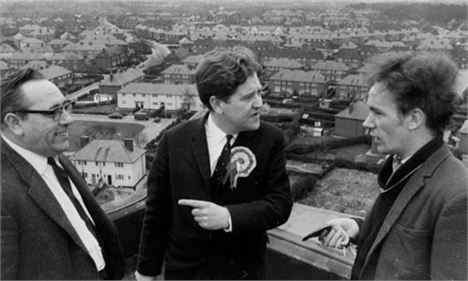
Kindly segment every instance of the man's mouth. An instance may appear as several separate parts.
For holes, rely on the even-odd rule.
[[[61,132],[57,132],[56,131],[55,136],[64,137],[68,137],[68,131],[59,131]]]

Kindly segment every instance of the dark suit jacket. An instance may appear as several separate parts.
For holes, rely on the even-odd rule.
[[[4,142],[0,142],[1,146],[1,279],[100,279],[93,261],[50,190],[40,176],[33,167]],[[80,193],[86,206],[96,225],[96,232],[100,240],[106,264],[106,273],[110,279],[122,279],[124,270],[124,260],[117,232],[114,226],[93,198],[86,184],[70,161],[60,154],[59,160]]]
[[[221,279],[242,277],[244,273],[263,269],[267,241],[266,230],[277,227],[288,219],[292,206],[289,181],[285,168],[284,143],[282,134],[278,129],[269,124],[262,122],[258,130],[239,134],[233,146],[247,146],[256,157],[257,165],[248,177],[238,179],[237,188],[232,191],[228,188],[224,188],[218,193],[216,203],[229,209],[232,220],[233,233],[227,233],[222,230],[216,231],[208,231],[203,229],[194,221],[190,207],[177,206],[177,201],[183,198],[213,201],[210,189],[210,176],[209,157],[204,126],[206,117],[189,121],[167,132],[160,142],[157,155],[149,173],[148,182],[148,195],[140,247],[138,270],[141,274],[154,276],[160,274],[164,256],[166,263],[166,272],[194,272],[194,276],[186,275],[181,277],[193,278],[207,277],[196,273],[205,270],[221,273],[213,275]],[[213,262],[215,268],[207,269]]]
[[[452,155],[445,144],[430,156],[409,180],[402,190],[389,211],[365,260],[359,279],[366,279],[371,278],[368,266],[371,260],[378,260],[374,279],[404,279],[417,280],[428,279],[445,280],[450,279],[467,280],[467,208],[468,170],[461,162]],[[361,230],[371,226],[365,222]]]

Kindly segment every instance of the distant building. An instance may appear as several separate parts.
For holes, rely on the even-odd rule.
[[[124,139],[123,142],[119,140],[94,140],[90,142],[88,137],[81,137],[81,148],[71,158],[74,164],[85,180],[89,184],[95,185],[101,183],[105,183],[109,185],[124,187],[134,187],[142,179],[146,172],[145,151],[135,146],[132,139]]]
[[[73,84],[73,73],[69,70],[63,67],[54,65],[52,65],[47,68],[40,70],[41,73],[49,80],[55,84],[60,88],[64,88],[69,85]]]
[[[118,68],[118,66],[126,62],[127,62],[127,57],[124,52],[122,47],[120,46],[114,46],[110,47],[106,47],[103,51],[96,55],[95,59],[94,59],[96,67],[103,70],[108,71],[112,71]]]
[[[265,68],[267,71],[274,72],[285,69],[288,70],[299,70],[303,68],[303,66],[297,61],[293,59],[283,58],[273,58],[263,63]]]
[[[166,110],[174,111],[183,108],[193,111],[199,111],[202,107],[201,102],[198,96],[198,92],[194,84],[164,84],[142,83],[131,83],[119,91],[117,95],[117,103],[119,108],[137,108],[158,109],[162,107]]]
[[[5,59],[9,66],[16,69],[20,69],[25,65],[31,62],[41,61],[45,61],[46,57],[44,55],[35,53],[30,53],[16,52],[12,54],[11,55],[11,56]]]
[[[367,106],[364,102],[359,100],[353,103],[351,103],[349,107],[343,110],[335,115],[335,134],[339,136],[348,137],[354,137],[361,136],[367,133],[365,128],[362,125],[368,114],[369,110]]]
[[[198,55],[194,56],[190,56],[186,58],[181,62],[186,65],[190,68],[196,68],[198,65],[203,59],[204,58],[203,55]]]
[[[320,72],[325,78],[327,82],[334,83],[339,80],[343,78],[345,76],[349,69],[349,67],[344,64],[345,63],[330,60],[327,60],[316,63],[316,64],[311,66],[311,69]]]
[[[142,70],[135,68],[131,68],[121,73],[112,73],[108,76],[103,79],[99,84],[99,92],[103,94],[107,94],[116,97],[119,90],[131,83],[140,81],[144,78],[144,74]]]
[[[365,78],[364,75],[356,74],[350,74],[336,83],[336,93],[339,98],[344,99],[355,99],[366,100],[369,88],[369,87]]]
[[[195,79],[195,68],[191,66],[183,64],[175,64],[170,66],[161,72],[161,74],[163,78],[164,83],[169,84],[193,84]]]
[[[288,70],[282,70],[272,75],[269,79],[269,87],[271,91],[276,93],[287,92],[292,94],[296,93],[300,95],[305,95],[316,96],[320,95],[325,91],[327,87],[325,79],[319,72],[315,71],[308,71],[296,70],[292,71]]]
[[[78,71],[85,63],[83,57],[75,54],[69,53],[70,54],[64,53],[57,53],[52,56],[47,58],[47,60],[50,64],[54,65],[58,65],[70,70],[74,72]]]

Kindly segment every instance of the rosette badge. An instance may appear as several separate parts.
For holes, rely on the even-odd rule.
[[[235,189],[237,185],[237,181],[238,177],[247,177],[252,171],[256,166],[256,157],[249,148],[242,146],[236,146],[231,149],[231,160],[229,164],[227,176],[229,176],[230,180],[230,188]]]

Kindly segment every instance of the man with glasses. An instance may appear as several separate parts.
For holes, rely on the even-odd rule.
[[[71,162],[61,154],[69,148],[69,136],[68,127],[73,121],[70,114],[73,102],[66,99],[56,85],[46,79],[38,72],[32,69],[25,69],[5,78],[1,85],[1,253],[1,279],[119,279],[123,277],[124,265],[122,252],[117,232],[115,227],[93,198],[86,184]]]

